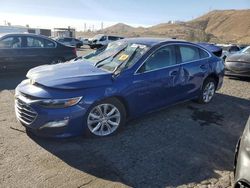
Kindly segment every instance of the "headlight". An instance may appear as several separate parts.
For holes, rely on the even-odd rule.
[[[39,102],[39,105],[44,107],[47,108],[64,108],[76,105],[78,103],[79,103],[82,98],[83,97],[75,97],[77,98],[61,99],[46,99]]]

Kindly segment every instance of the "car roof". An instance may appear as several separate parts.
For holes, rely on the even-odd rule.
[[[57,37],[60,39],[66,39],[67,38],[74,39],[74,37]]]
[[[151,47],[158,44],[170,42],[187,42],[183,40],[172,39],[166,38],[152,38],[140,37],[138,38],[126,38],[121,40],[124,41],[131,43],[136,43],[149,46]]]
[[[33,36],[37,37],[48,38],[47,36],[41,35],[30,33],[2,33],[1,35],[0,33],[0,37],[9,36]]]

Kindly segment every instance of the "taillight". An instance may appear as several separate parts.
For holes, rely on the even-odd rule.
[[[73,52],[75,56],[76,55],[77,57],[77,52],[76,48],[73,48]]]

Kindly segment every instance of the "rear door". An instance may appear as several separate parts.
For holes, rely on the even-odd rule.
[[[25,65],[27,69],[28,69],[45,64],[50,64],[53,60],[58,58],[57,55],[56,47],[56,43],[50,40],[42,38],[42,37],[31,36],[27,36],[26,39],[26,46],[25,44],[26,55],[25,60],[26,58],[26,63]]]
[[[183,45],[178,45],[178,47],[179,61],[181,65],[182,83],[182,87],[180,87],[181,99],[185,100],[186,99],[190,99],[196,97],[199,93],[204,80],[208,73],[209,69],[209,57],[210,57],[209,53],[202,49],[196,46],[187,44],[181,44]]]

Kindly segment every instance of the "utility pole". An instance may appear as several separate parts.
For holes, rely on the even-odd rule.
[[[87,30],[87,26],[85,22],[84,24],[84,32],[88,31]]]
[[[101,30],[103,30],[104,26],[103,22],[101,22]]]

